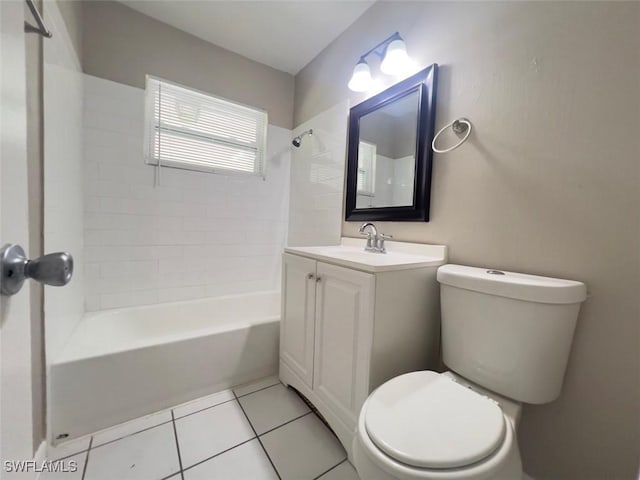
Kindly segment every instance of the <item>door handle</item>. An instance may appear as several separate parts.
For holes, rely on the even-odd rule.
[[[0,294],[10,296],[16,294],[21,288],[26,278],[30,278],[45,284],[55,286],[64,286],[71,280],[73,272],[73,258],[69,253],[63,252],[52,253],[32,260],[28,259],[23,249],[18,245],[6,244],[0,251]]]

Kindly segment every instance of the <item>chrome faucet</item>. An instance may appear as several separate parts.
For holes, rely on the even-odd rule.
[[[378,234],[378,231],[374,223],[366,222],[360,226],[359,231],[361,235],[367,237],[367,242],[365,247],[365,251],[373,252],[378,253],[386,253],[386,249],[384,243],[385,240],[393,237],[390,235],[386,235],[382,233]]]
[[[377,244],[378,236],[377,229],[374,224],[370,222],[366,222],[359,227],[359,233],[367,238],[367,243],[365,249],[367,251],[377,251]]]

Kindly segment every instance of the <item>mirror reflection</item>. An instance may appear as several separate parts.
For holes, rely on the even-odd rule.
[[[413,205],[416,167],[416,141],[419,100],[419,92],[415,90],[403,97],[368,113],[360,118],[360,133],[358,149],[357,190],[356,209],[370,208],[409,206]]]
[[[433,135],[437,65],[433,64],[351,108],[349,118],[345,212],[345,221],[429,221],[432,151],[430,146]]]

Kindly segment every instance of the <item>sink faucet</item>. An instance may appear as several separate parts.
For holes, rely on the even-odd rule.
[[[390,235],[386,235],[382,233],[378,234],[378,231],[374,223],[366,222],[360,226],[359,231],[361,235],[366,236],[367,240],[365,251],[373,252],[378,253],[386,253],[386,249],[384,245],[384,241],[393,237]]]
[[[378,232],[376,226],[370,222],[366,222],[361,225],[359,229],[359,233],[367,238],[367,243],[365,249],[367,251],[377,251]],[[366,230],[369,229],[369,231]]]

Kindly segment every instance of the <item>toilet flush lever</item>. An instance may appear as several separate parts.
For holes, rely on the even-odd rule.
[[[505,273],[501,271],[497,270],[487,270],[486,272],[487,274],[498,275],[505,275]]]
[[[21,288],[26,278],[30,278],[45,284],[55,286],[64,286],[71,280],[73,269],[73,259],[70,254],[63,252],[48,254],[33,260],[28,259],[23,249],[18,245],[7,244],[0,249],[0,294],[8,296],[16,294]]]

